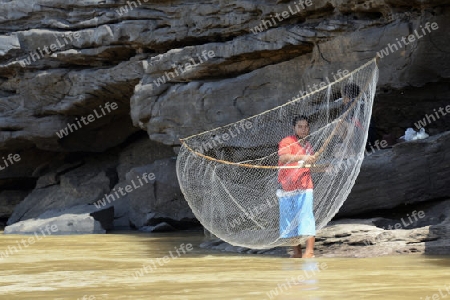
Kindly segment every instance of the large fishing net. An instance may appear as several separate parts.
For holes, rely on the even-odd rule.
[[[177,175],[183,193],[194,214],[205,228],[221,239],[233,245],[259,249],[300,244],[306,238],[325,226],[339,210],[350,192],[358,175],[364,154],[378,77],[377,59],[373,59],[354,71],[315,91],[255,116],[183,139],[177,162]],[[309,125],[309,134],[305,136],[295,135],[294,126],[298,120]]]

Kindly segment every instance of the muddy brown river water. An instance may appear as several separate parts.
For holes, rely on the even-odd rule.
[[[318,258],[306,260],[257,255],[241,255],[205,250],[198,247],[204,238],[201,232],[179,232],[171,234],[155,234],[131,232],[120,232],[102,235],[47,236],[19,249],[20,240],[30,236],[6,235],[0,232],[0,299],[159,299],[163,300],[220,299],[308,299],[312,300],[335,299],[422,299],[432,300],[450,298],[450,258],[414,255],[373,258]]]

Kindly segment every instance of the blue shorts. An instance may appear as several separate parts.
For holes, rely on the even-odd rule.
[[[315,236],[316,232],[315,227],[315,220],[313,212],[313,189],[307,190],[299,190],[290,192],[286,192],[279,190],[277,194],[279,200],[280,214],[280,238],[291,238],[301,236]]]

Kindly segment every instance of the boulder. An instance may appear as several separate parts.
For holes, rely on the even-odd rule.
[[[130,192],[134,192],[137,190],[132,185],[132,181],[125,180],[118,183],[107,193],[103,194],[101,198],[94,202],[95,207],[98,209],[102,209],[110,207],[114,207],[114,229],[130,229],[129,211],[130,205],[129,199],[129,195],[126,191],[127,186],[131,186]],[[140,185],[136,179],[135,183],[138,183],[138,189]]]
[[[448,184],[448,178],[450,178],[450,157],[446,153],[450,146],[450,130],[426,139],[407,142],[397,144],[391,148],[372,152],[364,159],[360,173],[350,194],[339,211],[338,217],[347,217],[382,209],[390,209],[411,203],[429,201],[437,199],[450,197],[450,190]]]
[[[190,226],[197,226],[198,223],[183,196],[179,186],[176,174],[176,160],[173,158],[158,160],[152,164],[140,167],[134,168],[127,173],[126,178],[130,180],[145,173],[154,175],[154,179],[129,195],[130,207],[130,222],[134,227],[139,228],[145,226],[154,226],[162,222],[165,222],[176,228],[186,228]]]
[[[47,235],[51,234],[55,235],[70,234],[95,234],[106,233],[106,231],[113,228],[114,212],[114,208],[112,207],[98,210],[94,205],[80,205],[69,208],[50,210],[40,215],[36,218],[21,221],[5,227],[4,232],[6,234],[36,234],[41,235],[47,232]]]
[[[197,226],[198,224],[189,207],[184,199],[177,181],[174,158],[167,158],[169,159],[157,160],[151,164],[146,165],[133,168],[125,174],[125,180],[118,182],[110,191],[106,193],[94,203],[97,208],[101,208],[114,206],[115,210],[115,227],[125,229],[131,227],[140,228],[144,226],[153,226],[165,222],[178,229],[183,229],[188,228],[193,225]],[[123,165],[138,165],[139,161],[138,157],[134,157],[134,159]]]
[[[57,170],[46,173],[42,179],[38,180],[38,188],[34,189],[21,203],[16,206],[13,213],[6,224],[10,225],[16,222],[38,217],[47,210],[56,209],[61,209],[83,204],[91,204],[110,190],[110,185],[113,180],[108,173],[108,169],[113,167],[114,163],[111,159],[106,157],[104,160],[93,160],[78,164],[72,165],[73,169],[69,167],[64,166]]]

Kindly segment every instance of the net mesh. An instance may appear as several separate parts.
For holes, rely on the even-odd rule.
[[[177,161],[177,175],[183,193],[194,214],[205,228],[221,239],[233,245],[259,249],[300,244],[307,237],[315,235],[315,231],[324,227],[339,210],[353,187],[363,159],[378,76],[377,60],[373,59],[359,68],[314,92],[295,99],[285,104],[247,119],[183,139]],[[298,132],[295,126],[308,127]]]

